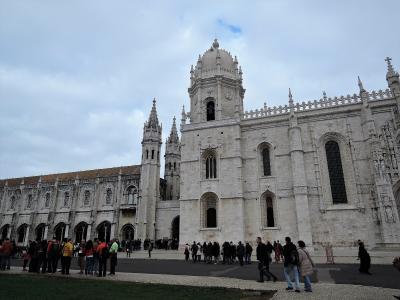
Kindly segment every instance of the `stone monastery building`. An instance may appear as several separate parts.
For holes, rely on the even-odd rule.
[[[236,58],[220,47],[216,39],[210,48],[198,60],[196,66],[191,68],[189,93],[190,101],[190,112],[182,111],[180,141],[174,119],[170,134],[166,142],[164,179],[160,179],[160,149],[162,142],[162,129],[158,121],[155,101],[143,131],[141,165],[58,174],[0,180],[0,238],[10,237],[22,245],[35,238],[70,237],[77,240],[97,237],[127,239],[147,239],[179,238],[180,245],[194,241],[254,241],[257,235],[269,240],[281,240],[287,235],[316,247],[329,243],[337,247],[351,247],[359,238],[371,246],[391,247],[400,245],[400,177],[399,173],[400,153],[400,77],[392,67],[390,58],[386,59],[388,89],[368,92],[358,78],[359,94],[330,98],[324,94],[321,100],[295,103],[290,89],[288,105],[276,107],[265,107],[247,112],[242,108],[245,91],[242,85],[242,71]]]

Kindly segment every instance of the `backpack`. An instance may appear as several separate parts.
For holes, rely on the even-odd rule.
[[[297,249],[295,249],[291,251],[289,259],[289,264],[296,265],[300,264],[299,263],[299,255]]]
[[[101,252],[101,256],[103,259],[107,259],[109,256],[109,249],[107,246],[103,248]]]
[[[59,255],[60,251],[60,245],[57,243],[52,243],[50,250],[50,253],[54,256],[55,256]]]

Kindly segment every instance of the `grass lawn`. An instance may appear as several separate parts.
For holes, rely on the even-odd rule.
[[[165,300],[170,299],[178,300],[179,299],[205,299],[210,300],[215,299],[222,300],[239,299],[243,298],[243,294],[240,290],[220,288],[210,288],[168,285],[121,282],[101,280],[81,279],[43,276],[39,275],[14,275],[0,274],[0,299],[49,299],[53,300],[74,299],[79,299],[83,300],[92,299],[150,299],[152,300],[161,299]]]

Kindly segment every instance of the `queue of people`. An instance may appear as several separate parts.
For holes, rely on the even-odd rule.
[[[59,262],[61,263],[61,275],[70,275],[71,260],[76,250],[78,258],[79,274],[92,275],[92,276],[105,277],[107,272],[107,263],[109,260],[109,275],[115,275],[115,268],[117,264],[117,255],[119,248],[119,244],[116,238],[107,244],[104,240],[99,239],[84,241],[81,241],[76,248],[70,239],[65,239],[61,242],[55,238],[51,240],[29,241],[29,247],[22,249],[23,271],[35,273],[57,273]]]

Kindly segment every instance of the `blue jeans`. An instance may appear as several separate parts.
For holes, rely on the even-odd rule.
[[[93,270],[94,272],[98,272],[99,268],[99,258],[96,256],[92,257],[94,258],[93,263]]]
[[[299,275],[298,267],[295,265],[289,265],[286,267],[284,267],[284,275],[288,285],[288,288],[293,288],[293,285],[290,277],[290,273],[293,273],[294,277],[294,281],[295,287],[296,290],[300,290]]]
[[[89,275],[93,274],[94,258],[92,257],[86,257],[86,263],[85,274],[91,274]]]
[[[305,275],[307,276],[304,276],[304,286],[305,290],[309,290],[310,291],[312,290],[311,285],[311,280],[309,275]]]

